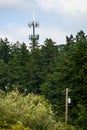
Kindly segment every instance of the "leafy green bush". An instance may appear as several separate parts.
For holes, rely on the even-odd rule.
[[[22,124],[23,123],[19,124],[21,123],[16,123],[18,124],[12,125],[12,127],[8,128],[6,128],[8,127],[2,128],[0,130],[33,130],[29,128],[25,128]],[[4,126],[5,126],[5,125],[4,124]]]
[[[55,121],[53,112],[51,108],[51,106],[47,100],[42,96],[31,94],[29,94],[25,96],[21,94],[17,91],[13,91],[9,93],[6,94],[2,91],[0,91],[0,128],[1,128],[0,130],[33,130],[81,130],[69,125],[66,125],[60,122],[57,122]]]
[[[33,129],[51,129],[51,126],[55,123],[54,119],[54,115],[52,111],[51,106],[46,99],[42,96],[38,96],[33,94],[29,94],[25,96],[18,93],[20,92],[17,91],[13,91],[9,93],[8,93],[4,96],[2,93],[0,96],[0,123],[4,124],[5,121],[7,125],[8,124],[9,127],[13,125],[14,123],[14,125],[18,122],[22,122],[22,123],[25,127],[29,127]]]
[[[29,128],[25,128],[21,122],[19,123],[18,123],[12,126],[11,130],[32,130]]]
[[[77,128],[71,125],[67,125],[63,123],[59,122],[58,122],[54,125],[54,129],[52,130],[83,130],[79,128]]]

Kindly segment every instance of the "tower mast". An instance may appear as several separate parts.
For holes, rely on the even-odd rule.
[[[37,22],[35,22],[35,12],[33,10],[33,20],[30,24],[29,22],[28,25],[31,29],[32,26],[33,30],[33,34],[29,35],[29,40],[31,40],[31,44],[33,49],[37,46],[39,38],[39,35],[37,34],[35,34],[35,30],[38,26],[39,28],[39,23]]]

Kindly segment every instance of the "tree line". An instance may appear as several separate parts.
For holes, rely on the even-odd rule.
[[[13,90],[17,89],[21,93],[25,93],[26,96],[29,93],[33,93],[39,95],[43,95],[49,100],[52,105],[53,110],[56,116],[56,119],[59,119],[64,121],[65,107],[65,90],[68,86],[69,90],[69,95],[71,99],[71,103],[69,106],[69,108],[68,123],[74,125],[79,126],[85,130],[86,130],[87,126],[87,111],[86,113],[87,105],[87,53],[87,38],[86,34],[82,31],[81,31],[77,33],[75,37],[73,35],[67,36],[66,37],[66,44],[57,45],[52,39],[46,39],[43,45],[40,45],[38,42],[35,47],[31,47],[33,46],[32,42],[30,48],[27,47],[26,43],[19,43],[21,42],[12,43],[6,38],[4,39],[0,38],[0,89],[6,92],[7,93]]]

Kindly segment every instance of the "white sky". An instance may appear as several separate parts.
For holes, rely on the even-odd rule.
[[[22,42],[29,43],[29,38],[28,40],[29,34],[33,33],[32,32],[32,29],[28,28],[28,22],[32,22],[32,13],[34,9],[35,11],[35,20],[40,23],[40,27],[37,29],[36,28],[36,33],[40,35],[40,39],[39,42],[42,43],[44,42],[46,38],[50,38],[55,42],[58,44],[60,44],[65,43],[66,35],[68,35],[69,37],[70,34],[77,35],[75,34],[81,30],[83,30],[86,34],[87,32],[87,0],[0,0],[0,38],[8,37],[9,41],[17,42],[16,41]]]

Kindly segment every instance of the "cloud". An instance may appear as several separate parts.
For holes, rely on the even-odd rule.
[[[40,29],[36,30],[36,33],[40,35],[40,39],[39,40],[42,45],[46,39],[47,37],[49,39],[50,38],[55,42],[58,44],[64,44],[65,42],[66,37],[66,33],[63,31],[65,30],[63,30],[59,28],[60,29],[51,28],[47,27],[49,28],[42,27],[44,28],[38,28]]]
[[[87,26],[87,0],[36,0],[37,3],[40,9],[41,9],[45,12],[46,12],[49,18],[50,15],[54,15],[52,16],[54,19],[54,21],[58,21],[58,27],[59,25],[62,29],[63,27],[64,32],[67,32],[65,33],[69,32],[73,33],[74,32],[78,32],[80,30],[86,30]],[[56,18],[53,17],[56,16]],[[55,29],[55,24],[54,27]],[[49,24],[48,25],[49,27]]]
[[[49,12],[53,12],[62,14],[67,15],[71,15],[86,14],[87,13],[87,9],[86,4],[87,6],[87,0],[36,0],[36,1],[39,6],[40,7],[45,10]]]
[[[5,38],[6,37],[10,40],[8,41],[14,42],[19,41],[20,42],[24,42],[28,43],[28,28],[24,27],[26,26],[21,25],[21,26],[17,24],[9,24],[3,27],[0,27],[0,38]]]
[[[34,0],[29,1],[31,0],[0,0],[0,9],[9,9],[7,8],[11,9],[15,9],[23,11],[26,11],[24,12],[31,10],[29,9],[33,9],[35,5],[33,4],[35,4]]]
[[[29,43],[29,39],[28,38],[29,34],[32,34],[32,29],[28,28],[27,25],[23,25],[23,23],[28,22],[31,18],[33,8],[34,9],[35,9],[39,16],[40,21],[40,25],[42,22],[43,26],[41,25],[39,29],[37,29],[35,33],[40,34],[40,38],[39,42],[42,43],[44,42],[46,38],[52,38],[53,41],[59,44],[61,43],[65,43],[65,36],[75,32],[75,33],[79,31],[80,30],[86,30],[87,26],[87,10],[86,6],[87,4],[87,0],[0,0],[0,9],[2,15],[1,16],[0,35],[0,37],[6,37],[11,41],[15,42],[17,41]],[[10,14],[8,9],[9,7],[10,11],[13,11],[13,9],[17,9],[18,10]],[[5,12],[3,11],[1,9],[5,9]],[[17,16],[18,12],[20,14]],[[4,17],[7,15],[9,17]],[[6,12],[7,10],[7,14]],[[18,11],[19,10],[21,11]],[[3,12],[3,15],[2,13]],[[13,15],[14,14],[16,15]],[[13,18],[15,19],[12,19]],[[15,23],[12,23],[13,22]]]
[[[4,0],[0,1],[0,7],[13,7],[14,5],[14,7],[18,5],[19,4],[21,4],[21,0]],[[22,0],[22,1],[23,1],[24,0]]]
[[[32,28],[29,28],[22,25],[21,26],[17,24],[9,24],[5,26],[0,29],[0,38],[5,38],[7,37],[9,41],[15,43],[17,41],[22,42],[20,43],[24,42],[29,46],[30,41],[29,39],[29,35],[33,34],[32,33]],[[65,34],[64,30],[58,29],[58,30],[54,28],[50,28],[52,29],[48,28],[42,27],[37,29],[36,30],[36,34],[39,34],[40,37],[39,42],[41,44],[43,44],[46,39],[46,38],[50,38],[55,42],[58,44],[64,43],[65,41],[65,36],[66,32]]]

